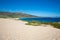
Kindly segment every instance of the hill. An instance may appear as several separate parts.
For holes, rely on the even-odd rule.
[[[28,14],[23,13],[19,12],[21,13],[13,12],[0,12],[0,18],[19,18],[26,17],[30,18],[31,17],[32,18],[37,17],[39,16],[36,16]]]

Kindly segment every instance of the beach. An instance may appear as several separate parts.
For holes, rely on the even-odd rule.
[[[5,18],[7,19],[3,18],[0,18],[0,40],[60,40],[60,29],[54,28],[52,26],[46,25],[48,26],[40,25],[42,26],[37,26],[25,25],[26,22],[24,21],[18,20],[16,19],[17,20],[13,19]]]

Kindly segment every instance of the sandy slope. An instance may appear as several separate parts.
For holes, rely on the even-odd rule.
[[[17,20],[9,19],[4,19],[0,18],[0,40],[60,40],[60,29],[53,28],[48,26],[49,27],[39,26],[33,26],[25,25],[25,22]]]

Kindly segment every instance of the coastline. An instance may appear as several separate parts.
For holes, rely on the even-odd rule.
[[[48,25],[47,26],[49,27],[44,27],[43,25],[41,26],[35,26],[25,25],[26,22],[20,20],[16,20],[19,18],[5,18],[7,19],[3,18],[0,18],[0,39],[3,40],[60,40],[60,29],[57,29],[52,27]]]

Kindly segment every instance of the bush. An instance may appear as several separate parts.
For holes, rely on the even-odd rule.
[[[51,25],[55,27],[55,28],[59,28],[60,30],[60,24],[58,23],[52,23]]]
[[[39,26],[40,24],[40,22],[33,20],[30,22],[26,23],[26,25],[28,25]]]

